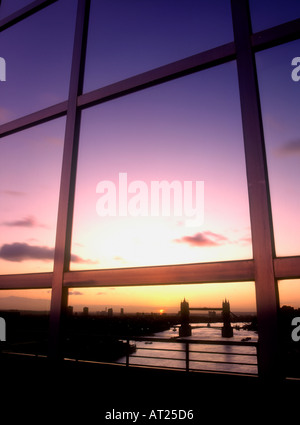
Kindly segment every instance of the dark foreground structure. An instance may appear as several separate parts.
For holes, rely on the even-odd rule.
[[[273,383],[262,381],[256,377],[206,373],[189,373],[155,369],[133,368],[66,361],[51,366],[46,358],[3,356],[1,360],[2,377],[1,382],[3,409],[11,410],[10,417],[21,420],[30,419],[31,423],[40,423],[43,415],[56,423],[58,419],[73,421],[83,420],[87,423],[96,420],[100,423],[133,423],[132,420],[112,422],[104,419],[108,413],[140,412],[138,423],[146,423],[157,422],[160,414],[162,419],[175,412],[183,418],[179,423],[200,423],[204,417],[213,417],[217,422],[230,414],[231,421],[243,421],[246,415],[248,420],[255,420],[259,417],[266,417],[270,420],[283,413],[285,419],[292,417],[294,411],[291,407],[291,402],[299,391],[299,383],[292,380]]]

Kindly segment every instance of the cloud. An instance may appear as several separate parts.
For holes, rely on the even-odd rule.
[[[238,242],[242,245],[248,245],[252,243],[252,239],[251,236],[246,236],[242,238],[240,238]]]
[[[12,190],[4,190],[0,192],[1,193],[2,193],[6,195],[18,197],[26,195],[25,194],[25,192]]]
[[[11,244],[5,244],[1,247],[0,252],[0,258],[1,258],[7,261],[17,262],[21,262],[25,260],[29,260],[33,259],[46,261],[53,260],[54,254],[54,249],[49,247],[41,246],[33,246],[26,243],[20,243],[16,242]]]
[[[228,239],[224,236],[210,231],[205,231],[207,232],[197,233],[192,236],[184,236],[178,239],[175,239],[175,242],[182,243],[186,243],[192,246],[200,247],[205,246],[214,246],[219,245],[224,243],[228,243]]]
[[[50,305],[50,297],[46,298],[33,298],[27,297],[11,296],[0,298],[0,308],[7,310],[22,310],[49,311]]]
[[[84,259],[77,255],[73,254],[71,254],[71,261],[75,263],[79,263],[92,264],[98,264],[98,261],[94,261],[89,259]]]
[[[278,154],[281,156],[300,154],[300,139],[294,139],[296,140],[292,140],[284,144],[279,148],[276,150],[277,154]]]
[[[11,244],[4,244],[0,249],[0,258],[7,261],[16,262],[20,262],[30,260],[34,260],[49,261],[53,260],[54,256],[54,249],[46,246],[35,246],[24,243],[15,242]],[[84,259],[76,255],[72,254],[71,257],[71,261],[78,263],[95,264],[96,262],[88,259]]]
[[[46,226],[42,224],[39,224],[36,219],[32,216],[27,216],[29,217],[25,217],[19,220],[14,220],[1,223],[3,226],[12,227],[31,227],[29,228],[36,227],[41,227],[45,228]]]
[[[212,239],[217,243],[224,243],[229,241],[227,237],[221,234],[219,234],[209,231],[207,231],[203,233]]]
[[[7,108],[1,107],[0,108],[0,124],[4,123],[12,119],[13,117],[12,111]]]
[[[69,290],[68,295],[75,295],[75,296],[79,295],[83,295],[83,293],[79,291],[70,291]]]
[[[50,137],[50,136],[45,138],[45,141],[53,145],[57,145],[59,146],[63,145],[64,140],[63,138],[55,137]]]
[[[191,246],[196,247],[201,247],[218,246],[228,244],[239,244],[244,246],[252,243],[251,236],[247,235],[236,240],[230,240],[225,236],[221,234],[215,233],[210,231],[206,231],[201,233],[199,232],[192,236],[184,236],[178,239],[173,240],[178,243],[185,243]]]

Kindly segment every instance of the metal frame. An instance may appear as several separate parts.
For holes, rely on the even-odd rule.
[[[216,372],[216,370],[211,369],[211,370],[199,367],[195,368],[190,368],[190,363],[207,364],[207,363],[220,364],[233,365],[252,366],[257,367],[257,363],[251,363],[243,361],[225,361],[201,359],[190,359],[190,353],[217,355],[224,355],[224,352],[218,351],[206,351],[194,349],[190,349],[190,345],[198,345],[201,349],[201,345],[223,346],[238,347],[251,347],[255,349],[255,353],[250,353],[230,352],[230,356],[257,357],[257,342],[231,341],[220,341],[184,339],[177,340],[152,337],[136,337],[134,338],[127,338],[127,348],[125,364],[127,368],[131,366],[145,367],[146,366],[138,363],[134,363],[133,359],[142,358],[149,360],[169,360],[184,364],[182,367],[178,366],[156,366],[162,369],[185,370],[186,372],[197,371]],[[154,356],[135,354],[130,354],[129,346],[131,341],[136,342],[157,342],[169,344],[170,343],[185,346],[185,348],[171,348],[173,349],[139,346],[137,350],[152,351],[156,351],[166,353],[171,352],[184,353],[184,356],[179,358],[160,356]],[[233,372],[223,371],[219,373],[239,374],[241,372]],[[247,376],[256,376],[255,373],[248,372]],[[81,361],[78,357],[77,361]],[[150,365],[146,367],[151,367]]]
[[[46,7],[51,4],[59,0],[35,0],[26,6],[10,15],[0,20],[0,32],[1,32],[32,15]]]
[[[78,150],[80,119],[80,112],[77,108],[77,97],[81,93],[83,85],[84,62],[86,49],[86,43],[88,27],[88,21],[90,2],[83,0],[79,0],[78,4],[71,73],[66,124],[62,169],[60,193],[58,209],[57,227],[54,260],[54,265],[52,281],[52,290],[50,314],[49,355],[52,358],[56,358],[60,350],[60,337],[62,329],[61,323],[61,319],[66,311],[68,300],[68,289],[62,286],[64,274],[69,268],[71,253],[71,243],[74,201]]]
[[[256,294],[257,314],[260,325],[260,336],[265,342],[260,349],[260,365],[265,373],[273,374],[278,367],[278,360],[279,349],[277,345],[278,332],[277,327],[277,312],[279,305],[278,292],[274,275],[273,257],[275,256],[275,251],[267,168],[262,120],[254,54],[251,47],[251,28],[250,13],[247,3],[236,0],[232,0],[233,25],[236,48],[238,74],[242,117],[247,176],[250,212]]]
[[[279,348],[277,342],[277,324],[278,298],[277,279],[300,278],[300,256],[275,258],[273,231],[263,130],[258,89],[254,53],[300,38],[300,19],[292,21],[252,34],[248,0],[231,0],[234,35],[234,41],[169,64],[83,94],[82,89],[84,70],[90,0],[78,0],[78,5],[70,83],[69,96],[65,101],[4,124],[0,126],[0,138],[66,115],[66,125],[56,237],[54,265],[53,273],[40,273],[0,276],[0,289],[43,288],[52,288],[50,316],[50,358],[58,358],[60,350],[59,337],[62,326],[61,320],[67,303],[67,288],[77,287],[155,285],[198,283],[255,281],[259,325],[259,340],[258,363],[260,377],[280,376],[279,359]],[[72,223],[81,110],[153,86],[228,62],[236,59],[238,72],[245,150],[253,250],[253,260],[248,260],[175,265],[82,271],[70,271],[69,266]],[[21,10],[0,21],[0,32],[12,26],[58,0],[36,0]]]

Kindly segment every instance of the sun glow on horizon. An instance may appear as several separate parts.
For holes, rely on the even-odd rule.
[[[193,284],[158,286],[91,288],[69,288],[68,304],[73,307],[74,312],[82,312],[84,307],[88,307],[90,312],[99,312],[109,308],[113,308],[114,313],[118,314],[123,307],[124,313],[157,313],[161,315],[165,313],[177,314],[180,309],[180,302],[185,298],[189,303],[191,307],[221,307],[223,299],[228,298],[232,312],[256,312],[256,307],[254,282],[235,282],[221,284],[213,283],[207,285],[199,284]],[[0,295],[0,309],[25,310],[35,310],[46,311],[50,309],[51,289],[28,289],[26,290],[1,290]],[[300,308],[300,280],[295,278],[290,280],[279,281],[280,306],[287,305],[296,308]]]
[[[256,311],[255,292],[254,282],[235,282],[218,284],[211,283],[207,285],[199,284],[164,285],[154,286],[133,286],[101,288],[77,288],[73,290],[69,289],[69,304],[79,311],[86,305],[89,306],[90,311],[104,310],[105,307],[110,308],[117,312],[124,307],[124,311],[133,313],[138,312],[148,313],[152,312],[177,314],[180,308],[180,303],[185,297],[189,302],[191,307],[202,307],[206,306],[221,307],[222,302],[225,298],[229,299],[232,311]]]

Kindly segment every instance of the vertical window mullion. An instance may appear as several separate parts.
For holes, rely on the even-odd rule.
[[[50,314],[49,357],[56,360],[61,354],[60,338],[62,329],[62,320],[67,307],[68,289],[63,287],[64,273],[69,269],[72,223],[76,174],[78,149],[78,141],[80,121],[80,113],[77,108],[77,97],[81,94],[82,90],[86,44],[86,34],[87,32],[90,0],[78,0],[77,14],[72,63],[69,92],[63,159],[61,177],[61,182],[58,212],[55,249]]]
[[[274,249],[273,231],[267,170],[261,112],[254,56],[251,45],[251,26],[248,0],[232,0],[232,10],[235,42],[236,46],[237,62],[245,150],[252,237],[258,321],[260,342],[259,347],[259,371],[262,376],[268,377],[278,375],[279,367],[279,354],[277,324],[278,298],[277,283],[274,276],[274,267],[273,263]]]

